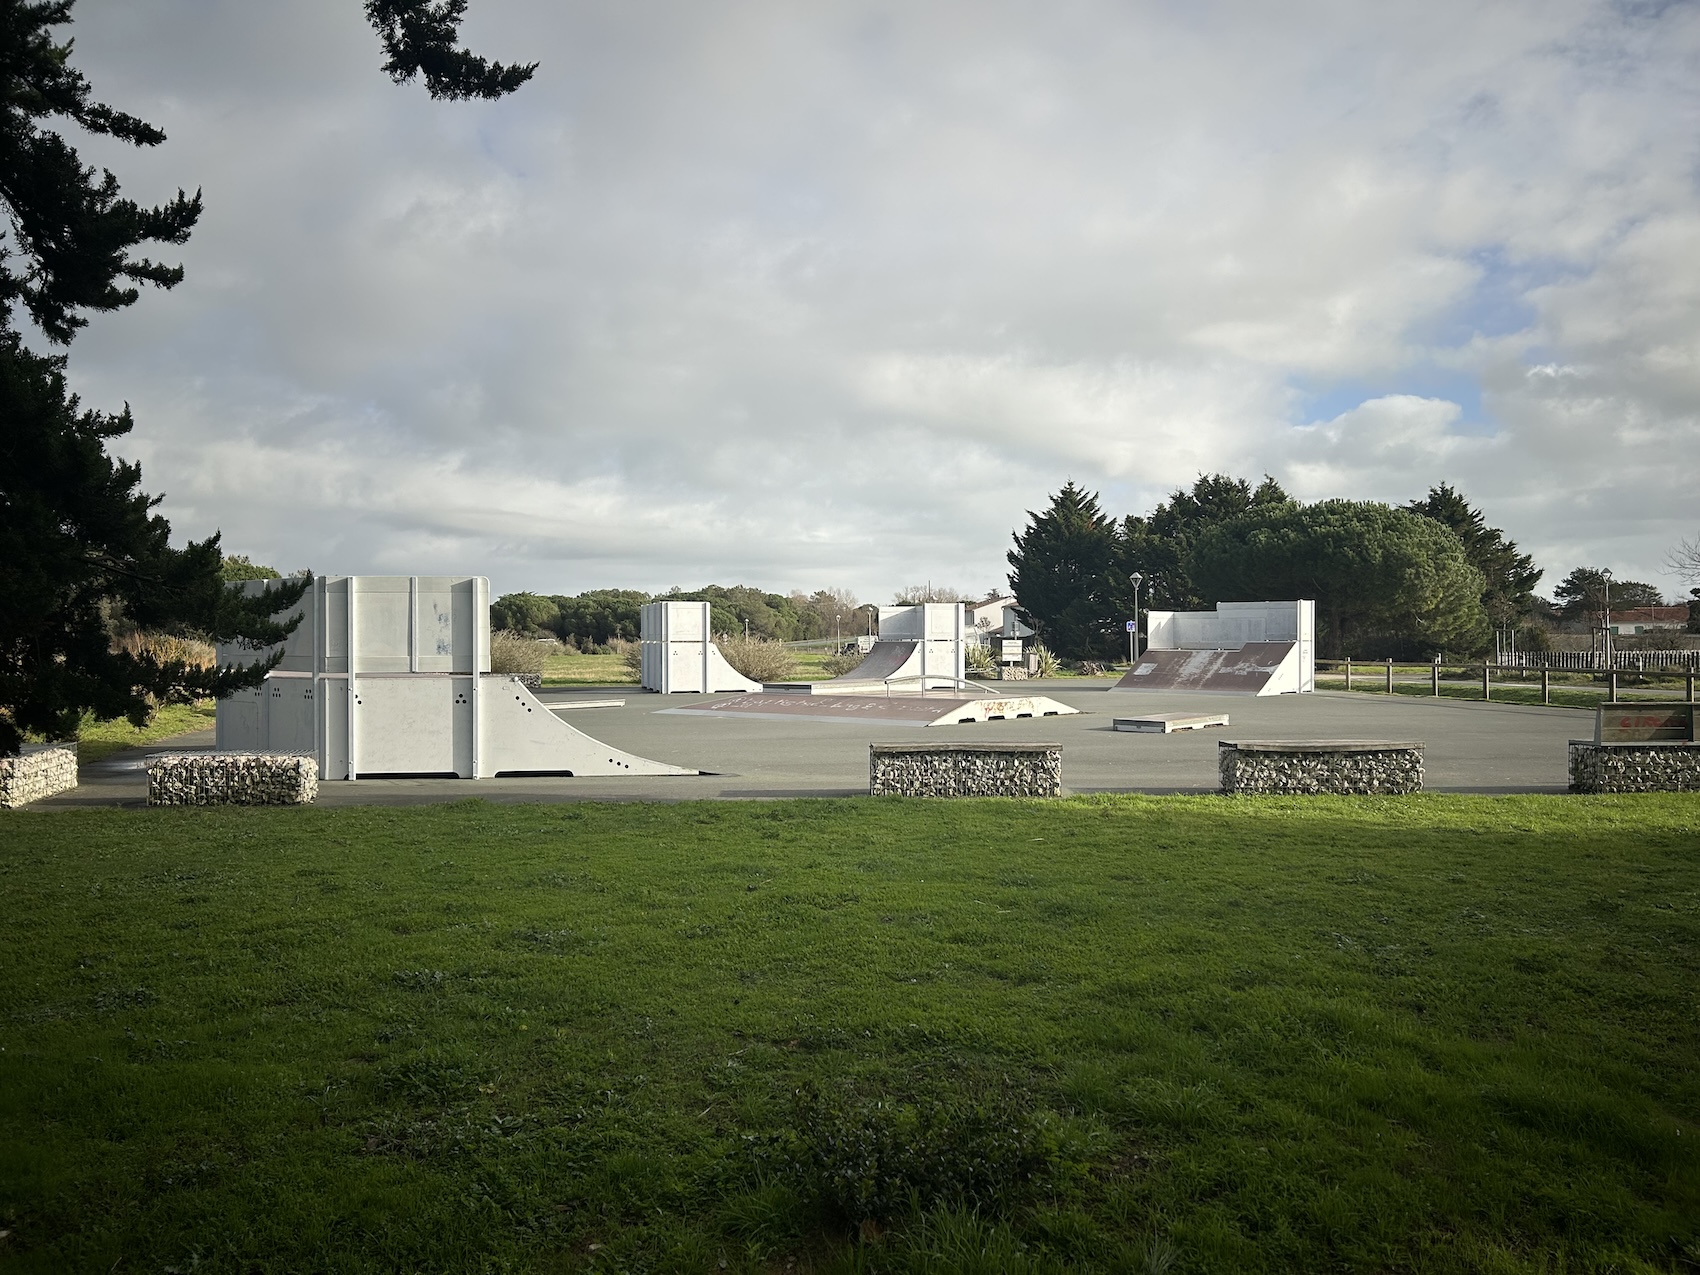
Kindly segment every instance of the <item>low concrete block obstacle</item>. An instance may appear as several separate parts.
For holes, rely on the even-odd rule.
[[[1058,797],[1062,794],[1061,744],[1053,742],[968,742],[945,744],[923,743],[876,743],[870,745],[870,796],[949,797]]]
[[[1113,719],[1113,729],[1118,732],[1143,733],[1170,733],[1230,725],[1229,714],[1175,713],[1149,714],[1137,717]]]
[[[0,808],[9,809],[18,807],[76,787],[78,760],[76,742],[67,742],[25,746],[17,757],[0,758]]]
[[[148,806],[297,805],[313,803],[318,793],[318,767],[314,757],[296,754],[262,753],[165,753],[147,758]]]
[[[1314,741],[1268,740],[1264,741],[1220,741],[1218,752],[1221,791],[1225,794],[1408,794],[1423,790],[1423,742],[1362,740],[1326,740]]]
[[[1700,790],[1700,708],[1689,702],[1645,703],[1606,703],[1597,709],[1594,740],[1572,740],[1569,745],[1569,789],[1575,793],[1614,793]]]

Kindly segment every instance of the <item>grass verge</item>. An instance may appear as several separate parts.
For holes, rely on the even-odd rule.
[[[188,733],[212,728],[215,723],[214,701],[207,700],[189,704],[169,704],[158,707],[148,725],[138,729],[124,719],[102,722],[86,719],[78,734],[78,758],[80,764],[99,761],[121,750],[157,743]]]
[[[571,654],[550,656],[545,659],[542,675],[545,685],[635,685],[640,680],[619,655],[598,655]]]
[[[1550,686],[1550,706],[1591,710],[1608,701],[1607,687],[1602,686],[1566,686],[1555,683]],[[1491,685],[1491,701],[1527,705],[1540,705],[1544,702],[1537,682],[1494,681]],[[1663,685],[1625,685],[1620,693],[1624,698],[1682,700],[1685,694],[1685,685],[1678,683],[1674,687]],[[1440,698],[1483,702],[1479,679],[1469,683],[1441,682]],[[1396,682],[1392,693],[1403,697],[1434,698],[1430,682]],[[1354,676],[1351,692],[1386,696],[1385,682],[1375,678]],[[1348,690],[1343,678],[1317,677],[1317,690]]]
[[[1083,798],[1057,802],[821,802],[36,813],[0,816],[0,969],[0,1259],[12,1270],[383,1271],[601,1270],[1678,1272],[1700,1266],[1700,890],[1694,797],[1321,799]]]

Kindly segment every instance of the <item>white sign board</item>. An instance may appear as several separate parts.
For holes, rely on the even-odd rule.
[[[1001,651],[1000,662],[1009,663],[1019,663],[1023,658],[1023,643],[1019,640],[1005,640],[1000,643]]]

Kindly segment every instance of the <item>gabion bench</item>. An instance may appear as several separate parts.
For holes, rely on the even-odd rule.
[[[147,758],[148,806],[281,805],[308,804],[315,800],[318,789],[317,761],[311,756],[277,753],[165,753]]]
[[[1260,741],[1220,741],[1218,751],[1220,786],[1223,794],[1403,794],[1419,792],[1423,786],[1423,742],[1360,740],[1264,740]]]
[[[1569,745],[1569,791],[1583,794],[1686,791],[1700,791],[1700,743],[1629,742],[1597,743],[1593,741],[1571,741]]]
[[[0,808],[16,808],[77,786],[78,762],[77,746],[75,742],[25,746],[17,757],[0,758]]]
[[[930,743],[876,743],[870,745],[870,795],[924,797],[1058,797],[1062,791],[1060,743],[988,742]]]
[[[1655,703],[1605,703],[1597,709],[1595,739],[1569,741],[1569,789],[1576,793],[1614,793],[1700,790],[1700,715],[1695,704],[1687,702]]]

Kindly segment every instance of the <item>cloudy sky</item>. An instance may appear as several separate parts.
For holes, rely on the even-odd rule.
[[[1010,532],[1068,478],[1100,491],[1111,513],[1141,512],[1203,471],[1275,476],[1297,496],[1407,500],[1450,480],[1557,577],[1584,562],[1681,590],[1661,564],[1674,542],[1700,532],[1700,14],[1694,3],[1436,0],[1392,4],[1089,0],[794,4],[748,0],[476,0],[464,34],[479,53],[542,63],[533,83],[498,104],[440,104],[388,81],[358,0],[79,0],[75,57],[103,99],[163,126],[170,141],[145,155],[91,141],[83,149],[143,200],[201,187],[208,211],[182,255],[187,281],[95,323],[72,351],[73,380],[92,406],[132,404],[139,425],[126,445],[181,534],[223,531],[228,547],[289,570],[489,574],[497,591],[746,582],[772,589],[846,587],[869,599],[924,580],[978,590],[1001,582]]]

